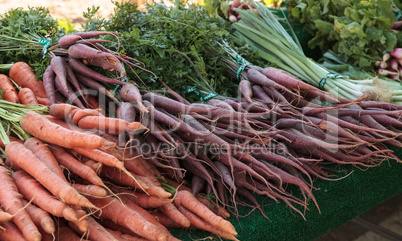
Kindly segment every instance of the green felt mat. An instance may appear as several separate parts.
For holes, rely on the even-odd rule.
[[[313,192],[317,200],[321,210],[321,215],[311,201],[309,209],[305,213],[306,221],[303,220],[301,216],[286,206],[283,202],[276,204],[272,201],[263,197],[258,197],[259,201],[263,203],[265,212],[270,219],[264,218],[259,211],[253,211],[249,216],[239,219],[231,218],[230,220],[235,227],[239,234],[238,239],[242,241],[250,240],[297,241],[311,241],[329,232],[339,226],[362,214],[370,209],[402,191],[402,164],[392,160],[383,162],[381,166],[373,167],[363,171],[351,166],[342,166],[342,170],[353,171],[351,175],[339,181],[332,181],[316,180],[314,186],[321,189]],[[175,229],[171,231],[175,237],[185,240],[197,240],[209,237],[213,240],[222,240],[219,238],[204,231],[184,230]],[[402,148],[397,149],[392,148],[400,158],[402,155]],[[246,208],[241,208],[240,213],[246,213],[251,210]]]

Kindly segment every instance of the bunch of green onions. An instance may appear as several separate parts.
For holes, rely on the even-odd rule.
[[[354,100],[366,95],[366,100],[372,100],[392,102],[398,104],[402,104],[402,89],[399,82],[377,78],[365,79],[353,79],[347,76],[332,73],[327,69],[305,56],[304,52],[293,31],[291,31],[293,37],[288,33],[278,20],[278,17],[272,14],[270,10],[260,3],[254,2],[255,10],[243,10],[235,9],[239,14],[241,20],[233,25],[237,31],[234,35],[240,43],[245,43],[256,49],[261,57],[277,67],[287,71],[304,81],[310,84],[318,87],[340,98]],[[287,19],[283,20],[288,24]]]

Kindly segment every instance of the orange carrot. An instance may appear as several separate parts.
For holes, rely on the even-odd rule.
[[[48,98],[45,98],[36,96],[36,98],[39,104],[41,105],[50,106],[51,104]]]
[[[3,211],[0,208],[0,224],[6,222],[10,221],[13,217],[12,215],[8,213]]]
[[[160,241],[164,241],[169,240],[170,233],[160,229],[153,224],[148,221],[137,212],[130,208],[129,208],[115,198],[108,197],[106,198],[89,198],[97,207],[101,208],[100,217],[105,219],[109,219],[123,226],[128,228],[139,235],[146,238],[150,240]]]
[[[172,195],[172,194],[166,191],[161,187],[160,183],[154,184],[148,177],[142,176],[137,176],[136,179],[143,182],[144,183],[150,188],[146,189],[146,192],[151,195],[157,196],[157,197],[166,199],[171,197]]]
[[[148,129],[139,122],[128,122],[122,119],[117,118],[113,118],[101,116],[86,116],[82,118],[77,123],[80,128],[87,129],[94,129],[106,132],[106,133],[115,134],[119,134],[123,132],[124,131],[133,131],[146,130]]]
[[[0,74],[0,87],[4,92],[1,96],[2,99],[5,100],[15,103],[20,103],[17,93],[13,85],[10,80],[6,75],[2,74]]]
[[[25,238],[29,241],[41,241],[41,236],[37,228],[22,204],[22,197],[19,192],[12,177],[10,171],[6,168],[0,165],[0,203],[3,208],[12,215],[14,216],[12,220],[16,224],[23,234]]]
[[[83,239],[80,237],[72,230],[69,227],[62,225],[57,229],[56,234],[56,240],[59,241],[89,241],[85,239]]]
[[[115,167],[125,172],[127,171],[124,166],[123,162],[119,161],[118,159],[111,155],[98,149],[91,149],[83,147],[74,147],[73,150],[95,161],[97,161],[104,164],[108,166]]]
[[[32,220],[37,227],[41,227],[45,232],[49,234],[53,234],[56,230],[54,221],[53,220],[49,213],[38,207],[32,204],[28,205],[28,201],[24,200],[23,198],[22,202],[25,207],[26,205],[26,210],[30,216]]]
[[[164,213],[170,218],[177,223],[185,227],[189,227],[190,225],[190,220],[181,213],[176,207],[176,206],[171,203],[159,207],[159,211],[160,210]]]
[[[22,88],[18,93],[18,97],[21,103],[25,105],[36,106],[40,105],[39,104],[38,100],[36,99],[35,95],[31,89],[27,88]]]
[[[177,223],[172,219],[168,216],[162,212],[158,211],[152,211],[151,213],[157,221],[167,228],[187,228]]]
[[[89,158],[104,164],[104,165],[117,168],[130,177],[139,185],[136,186],[140,188],[143,190],[142,186],[132,174],[133,173],[128,172],[124,166],[123,162],[119,161],[116,157],[100,150],[96,149],[91,149],[79,147],[74,147],[73,150]],[[106,167],[101,168],[105,170]]]
[[[149,188],[146,184],[139,180],[135,180],[124,172],[122,172],[118,169],[106,166],[105,165],[102,169],[100,176],[109,178],[112,182],[117,184],[140,189],[148,190]],[[132,174],[136,179],[137,175],[133,174]]]
[[[86,198],[81,195],[73,188],[63,179],[53,172],[46,164],[42,162],[37,158],[33,152],[26,148],[23,144],[16,142],[10,142],[5,149],[6,156],[27,172],[33,177],[54,195],[59,198],[64,202],[85,207],[94,208],[94,205],[89,202]]]
[[[145,241],[149,239],[142,238],[137,236],[129,235],[131,234],[126,234],[116,230],[108,229],[106,227],[106,231],[108,232],[115,237],[120,241]]]
[[[125,163],[126,168],[132,172],[139,175],[143,176],[147,176],[155,184],[160,183],[156,177],[161,177],[160,173],[156,167],[146,161],[142,156],[137,153],[132,149],[126,148],[117,148],[114,146],[108,145],[107,148],[99,148],[104,151],[114,156]],[[118,141],[116,137],[109,135],[105,134],[101,136],[108,141],[115,143]]]
[[[42,185],[39,183],[32,177],[24,171],[20,170],[13,173],[12,176],[20,193],[28,200],[33,200],[32,202],[45,211],[57,217],[63,217],[67,220],[72,221],[77,221],[77,215],[75,211],[64,203],[58,200],[51,195],[48,191],[44,189]]]
[[[197,195],[196,197],[198,201],[205,205],[207,207],[213,212],[217,215],[221,216],[221,217],[226,219],[230,218],[231,215],[230,214],[226,209],[219,205],[215,202],[209,200],[204,197],[201,197]]]
[[[50,145],[50,150],[56,158],[59,163],[65,167],[70,171],[75,174],[87,180],[96,185],[101,186],[105,186],[105,185],[100,177],[96,174],[94,170],[88,166],[80,162],[62,148],[58,146],[54,145]]]
[[[129,198],[122,196],[124,197],[120,197],[122,202],[129,208],[133,210],[138,213],[142,217],[162,230],[167,231],[165,232],[169,233],[166,227],[165,227],[158,222],[149,212],[145,210],[141,207],[136,204]]]
[[[6,222],[0,225],[0,240],[5,241],[26,241],[22,233],[14,223],[8,222]]]
[[[71,222],[68,223],[69,227],[74,231],[82,236],[86,236],[89,240],[104,241],[117,241],[117,239],[105,228],[101,225],[93,218],[89,216],[88,219],[88,231],[85,233],[80,230],[77,226],[77,225]]]
[[[76,209],[77,217],[78,218],[77,222],[74,222],[74,223],[78,228],[81,232],[86,233],[88,230],[89,225],[88,220],[88,215],[84,210],[80,209]]]
[[[118,134],[126,130],[130,131],[147,130],[147,128],[138,122],[128,122],[122,119],[106,117],[101,114],[96,110],[90,109],[80,109],[71,105],[67,104],[52,104],[49,109],[49,114],[59,119],[72,120],[73,123],[84,129],[94,129],[113,134]]]
[[[46,164],[50,169],[51,170],[58,175],[64,180],[67,182],[67,179],[66,179],[62,170],[58,162],[55,157],[52,153],[48,146],[38,139],[34,137],[32,137],[25,141],[24,146],[28,148],[30,150],[37,156],[39,160]]]
[[[182,206],[188,209],[207,221],[214,226],[216,226],[229,233],[234,235],[238,235],[233,225],[228,221],[219,216],[215,215],[210,209],[198,201],[195,197],[190,191],[182,190],[177,192],[175,200],[175,204],[178,206]]]
[[[205,230],[218,235],[221,237],[231,240],[237,240],[233,234],[231,233],[226,232],[219,228],[210,224],[211,223],[206,222],[190,211],[184,207],[183,206],[179,206],[179,211],[185,215],[190,221],[191,219],[191,224],[197,228]]]
[[[96,162],[88,158],[82,160],[83,164],[93,169],[97,175],[100,175],[101,171],[102,171],[103,165],[102,163]]]
[[[52,122],[44,116],[35,112],[31,111],[27,111],[25,115],[21,118],[20,123],[21,127],[27,132],[41,140],[67,148],[71,148],[77,146],[91,148],[98,148],[102,146],[103,140],[101,136],[80,133],[64,128]]]
[[[13,162],[8,158],[6,158],[5,163],[6,166],[10,168],[14,171],[22,170],[17,164]]]
[[[108,193],[107,192],[105,189],[99,186],[93,185],[86,185],[78,184],[72,184],[72,186],[79,192],[86,195],[96,197],[106,197]]]
[[[99,222],[100,225],[108,229],[114,230],[118,230],[122,232],[123,233],[128,234],[134,236],[138,236],[137,234],[130,229],[115,222],[111,220],[107,219],[100,219]]]
[[[80,119],[86,116],[96,116],[101,115],[98,110],[88,109],[80,109],[79,107],[72,105],[64,103],[59,103],[61,104],[52,104],[49,108],[49,115],[61,120],[69,120],[73,122],[75,124],[77,124],[79,120]]]
[[[130,150],[117,149],[116,147],[107,148],[105,151],[119,159],[120,161],[124,162],[125,167],[131,172],[136,174],[140,176],[143,176],[148,178],[150,182],[157,186],[161,184],[159,182],[157,178],[157,177],[161,177],[161,175],[157,169],[151,164],[149,163],[139,155],[137,153],[133,152],[130,153]]]
[[[117,195],[126,197],[128,198],[136,204],[143,208],[155,208],[172,202],[174,200],[172,199],[160,198],[156,196],[144,194],[144,193],[137,192],[130,190],[124,190],[120,189],[117,194]]]
[[[201,197],[202,196],[198,195],[196,197],[198,201],[202,203],[206,206],[213,212],[217,215],[221,216],[221,217],[226,219],[230,217],[231,216],[229,212],[227,212],[225,208],[217,204],[217,203],[207,199],[205,196]],[[184,185],[182,185],[172,180],[168,179],[166,179],[173,187],[179,190],[186,190],[190,192],[192,192],[191,188]]]
[[[128,150],[127,151],[122,153],[122,162],[123,160],[125,164],[127,168],[127,169],[137,174],[142,176],[146,176],[151,179],[154,183],[159,183],[159,182],[156,177],[162,177],[157,168],[147,161],[140,155],[139,154],[134,152],[130,155],[127,154]]]
[[[101,149],[104,151],[114,156],[118,159],[124,163],[127,169],[134,173],[142,176],[146,176],[152,179],[153,182],[158,183],[160,183],[159,182],[155,176],[160,176],[160,174],[157,169],[153,166],[152,165],[148,165],[147,161],[140,156],[142,155],[139,155],[133,151],[130,151],[133,149],[124,149],[120,148],[118,149],[115,147],[111,147],[106,149]],[[104,138],[108,138],[107,141],[112,141],[116,143],[117,142],[112,140],[107,136],[103,136]]]
[[[32,90],[35,94],[35,96],[43,97],[47,97],[46,94],[44,87],[42,82],[37,80],[34,73],[29,65],[23,62],[18,62],[13,64],[9,71],[9,75],[11,79],[13,79],[16,84],[22,87],[26,87]]]

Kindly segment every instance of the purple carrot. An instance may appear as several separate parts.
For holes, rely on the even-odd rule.
[[[279,176],[265,165],[259,161],[251,155],[247,154],[243,152],[237,151],[235,154],[236,158],[240,161],[246,162],[245,161],[249,162],[250,166],[253,168],[257,167],[263,170],[262,173],[266,173],[266,175],[269,179],[273,179],[278,181],[278,185],[280,188],[281,190],[282,186],[282,181]]]
[[[249,166],[243,163],[234,157],[232,155],[232,160],[233,166],[247,172],[250,175],[257,180],[257,179],[264,183],[265,183],[265,185],[269,186],[269,185],[266,179],[263,177]],[[221,154],[220,157],[220,161],[227,165],[231,164],[229,162],[228,155],[224,154]]]
[[[290,89],[298,91],[301,90],[305,90],[312,89],[320,91],[319,89],[310,85],[305,83],[295,76],[294,76],[288,72],[287,71],[272,67],[265,67],[261,72],[261,73],[275,82],[278,83],[289,90]]]
[[[287,205],[296,212],[300,214],[304,220],[306,220],[304,214],[290,203],[291,202],[302,205],[304,205],[301,200],[296,199],[294,196],[292,197],[283,196],[278,194],[274,192],[271,194],[278,199],[279,199],[285,202],[286,204]],[[255,184],[257,188],[261,188],[261,184],[257,182]],[[239,194],[241,190],[239,187]]]
[[[287,88],[281,84],[277,82],[274,81],[259,71],[254,69],[249,69],[247,72],[247,76],[252,83],[256,84],[269,87],[273,87],[280,90],[293,94],[295,94]]]
[[[312,182],[311,178],[307,172],[301,167],[299,163],[295,162],[295,161],[283,156],[276,154],[273,152],[269,150],[254,150],[249,154],[256,158],[262,160],[268,160],[272,162],[281,163],[292,166],[297,169],[299,170],[309,178],[310,182]]]
[[[150,119],[149,116],[144,115],[141,120],[141,123],[149,129],[150,133],[156,137],[159,140],[164,143],[167,143],[172,146],[174,142],[172,137],[163,129],[162,128],[158,123]]]
[[[338,98],[329,93],[321,91],[322,90],[305,90],[301,92],[303,92],[303,96],[305,99],[310,101],[311,100],[317,99],[330,103],[344,103],[344,104],[352,102],[350,100],[346,100],[344,99]]]
[[[90,78],[84,75],[78,73],[77,75],[76,73],[76,78],[77,78],[79,82],[92,89],[96,90],[101,93],[108,97],[117,103],[119,103],[119,101],[111,94],[109,90],[107,90],[104,86]]]
[[[285,129],[283,133],[280,135],[282,135],[291,141],[287,143],[288,146],[295,147],[304,147],[308,148],[313,147],[322,147],[328,149],[347,149],[354,148],[360,145],[365,144],[363,143],[358,143],[351,145],[339,144],[326,142],[317,138],[309,136],[307,136],[301,132],[297,130],[293,129]]]
[[[141,95],[139,90],[136,85],[129,83],[122,87],[120,91],[120,95],[122,98],[123,99],[128,102],[135,102],[138,104],[138,108],[139,108],[141,112],[148,113],[148,109],[143,105],[142,100],[142,95]]]
[[[233,100],[229,99],[228,99],[223,100],[227,103],[231,106],[232,106],[235,111],[240,112],[246,112],[246,110],[242,108],[242,106],[237,102]]]
[[[149,110],[149,115],[151,120],[156,120],[162,123],[166,124],[171,127],[170,131],[180,130],[186,132],[193,134],[196,136],[202,136],[209,135],[210,132],[203,132],[203,133],[195,129],[184,122],[181,121],[174,117],[168,115],[160,111],[155,108],[151,108],[153,107],[151,103],[145,100],[143,102],[146,107],[150,107]]]
[[[402,123],[400,119],[397,119],[389,116],[383,115],[373,115],[372,118],[379,123],[383,125],[395,126],[393,127],[397,128],[402,129]]]
[[[109,69],[117,70],[120,74],[120,78],[126,77],[126,72],[123,65],[120,61],[115,55],[105,52],[99,50],[88,46],[84,44],[74,44],[68,48],[68,53],[71,58],[82,59],[86,60],[90,64],[96,65],[101,67],[105,69]]]
[[[198,175],[205,180],[206,180],[206,182],[212,186],[213,186],[213,181],[212,177],[205,166],[203,166],[201,162],[190,152],[188,152],[184,151],[184,148],[179,148],[179,149],[182,153],[183,157],[181,163],[186,170],[194,174]],[[216,196],[218,194],[217,193],[215,189],[213,191]]]
[[[236,185],[235,185],[233,176],[232,176],[230,171],[222,162],[216,161],[214,163],[217,168],[220,172],[220,175],[222,179],[223,183],[225,183],[229,192],[232,196],[232,200],[234,201],[234,197],[235,197],[237,189]],[[234,202],[235,207],[236,205],[236,203]]]
[[[348,129],[352,130],[356,132],[363,131],[367,131],[372,132],[370,131],[385,133],[389,133],[389,131],[384,132],[384,131],[379,130],[371,128],[364,126],[360,126],[355,123],[357,122],[351,122],[345,121],[336,117],[330,115],[322,114],[324,113],[320,113],[315,116],[321,119],[325,119],[326,120],[342,127],[346,129]]]
[[[252,194],[248,192],[248,190],[244,188],[239,188],[238,193],[238,195],[240,195],[252,202],[255,206],[255,208],[257,208],[264,217],[268,219],[268,218],[262,209],[258,202]]]
[[[290,106],[290,104],[284,96],[277,90],[273,87],[261,86],[265,92],[269,97],[275,101],[280,103],[281,104],[285,105]]]
[[[263,163],[269,167],[269,168],[277,173],[285,183],[293,184],[297,186],[307,193],[308,196],[312,199],[319,211],[320,214],[321,212],[317,202],[310,189],[305,183],[298,178],[291,175],[279,168],[270,164],[269,162],[262,160]]]
[[[224,101],[216,99],[211,99],[207,101],[207,104],[213,106],[229,110],[230,111],[235,111],[235,110],[231,105]]]
[[[240,92],[249,103],[253,103],[252,99],[252,92],[251,85],[250,81],[244,79],[240,81],[239,86],[239,90]]]
[[[187,105],[190,105],[190,102],[188,101],[183,97],[176,92],[171,89],[167,84],[160,80],[160,81],[164,87],[165,87],[168,94],[175,100]]]
[[[74,87],[78,92],[79,96],[80,97],[84,98],[85,101],[85,96],[81,89],[81,87],[78,80],[77,79],[74,73],[70,67],[70,66],[66,64],[65,67],[66,67],[67,75],[67,79]]]
[[[83,109],[84,108],[85,108],[81,101],[79,99],[76,95],[72,89],[68,84],[67,87],[67,91],[65,91],[63,86],[62,86],[61,82],[57,76],[55,78],[55,85],[58,91],[70,101],[75,104],[79,107]]]
[[[344,160],[340,160],[332,156],[332,151],[330,154],[326,152],[321,149],[315,148],[316,149],[297,148],[294,150],[299,153],[306,154],[320,158],[334,163],[341,164],[362,164],[359,162],[352,162]],[[313,150],[315,151],[312,151]]]
[[[123,65],[118,63],[111,58],[95,57],[97,58],[93,58],[83,59],[84,64],[86,65],[102,67],[103,69],[111,71],[116,71],[120,73],[120,77],[118,78],[122,78],[126,76],[126,71]]]
[[[59,39],[58,43],[61,48],[65,48],[66,49],[81,39],[87,39],[92,38],[105,34],[110,34],[114,35],[117,33],[105,31],[92,31],[90,32],[79,32],[67,35],[64,36]]]
[[[68,62],[71,68],[76,72],[80,73],[80,74],[91,78],[98,81],[110,84],[124,85],[128,83],[117,80],[109,78],[91,69],[82,63],[77,59],[73,58],[70,58]]]
[[[192,190],[192,194],[195,196],[199,194],[205,186],[206,182],[205,179],[202,178],[197,175],[193,175],[191,183]]]
[[[216,184],[216,188],[218,193],[217,200],[218,200],[225,206],[227,206],[228,205],[227,194],[223,181],[217,181]]]
[[[402,110],[402,106],[397,105],[385,102],[369,101],[361,101],[363,102],[359,103],[359,106],[364,109],[369,108],[379,108],[390,111],[395,110]]]
[[[51,66],[54,72],[58,78],[59,80],[60,88],[63,90],[58,90],[62,92],[60,93],[68,93],[69,91],[67,85],[68,87],[67,78],[67,70],[66,63],[62,57],[58,56],[54,56],[51,60]]]
[[[343,137],[349,138],[356,141],[361,142],[365,142],[362,140],[354,134],[349,131],[346,130],[340,126],[329,121],[328,121],[313,117],[308,117],[311,121],[314,124],[321,129],[325,131],[339,135]]]
[[[256,186],[247,182],[246,175],[247,174],[242,171],[239,171],[242,169],[236,169],[236,177],[234,180],[237,187],[241,188],[242,187],[251,190],[256,193],[260,195],[265,195],[273,200],[278,203],[278,201],[272,194],[272,192],[263,191],[257,188],[256,187]],[[266,186],[264,189],[267,188]]]
[[[71,35],[66,35],[60,38],[58,42],[59,46],[62,48],[67,49],[72,45],[82,38],[81,36],[74,34],[69,34]]]
[[[55,82],[54,84],[55,78],[55,74],[50,64],[46,69],[43,75],[43,83],[46,93],[47,96],[51,104],[55,104],[56,103],[55,88]]]
[[[164,108],[167,112],[174,114],[183,114],[192,112],[201,113],[206,113],[210,112],[215,109],[219,109],[217,107],[213,107],[205,105],[194,105],[196,104],[187,105],[177,101],[171,99],[161,95],[150,92],[149,92],[142,96],[144,100],[147,100],[153,104],[153,105]]]
[[[125,120],[128,122],[135,122],[136,113],[134,108],[131,103],[125,102],[121,102],[119,107],[118,110],[118,118]],[[126,133],[124,132],[123,132],[119,134],[119,140],[124,138],[122,137],[124,137]],[[130,132],[128,132],[128,133],[130,140],[134,138],[134,133]]]
[[[95,44],[100,43],[106,42],[110,43],[114,42],[113,41],[102,39],[82,39],[77,41],[74,43],[81,44],[85,44],[91,46],[96,47]]]
[[[72,33],[79,36],[84,39],[87,39],[97,37],[101,35],[104,35],[109,34],[115,36],[118,34],[116,32],[106,31],[90,31],[86,32],[80,32]]]

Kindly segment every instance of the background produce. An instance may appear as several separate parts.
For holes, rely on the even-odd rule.
[[[326,1],[292,0],[286,0],[281,3],[287,7],[293,19],[303,24],[305,28],[313,37],[309,42],[309,46],[312,48],[318,47],[324,52],[330,49],[334,51],[342,60],[366,70],[370,70],[374,68],[374,63],[382,58],[383,53],[392,51],[395,47],[400,46],[401,33],[392,31],[391,28],[396,20],[396,16],[393,10],[400,11],[397,7],[393,7],[395,1],[389,0],[349,1]]]

